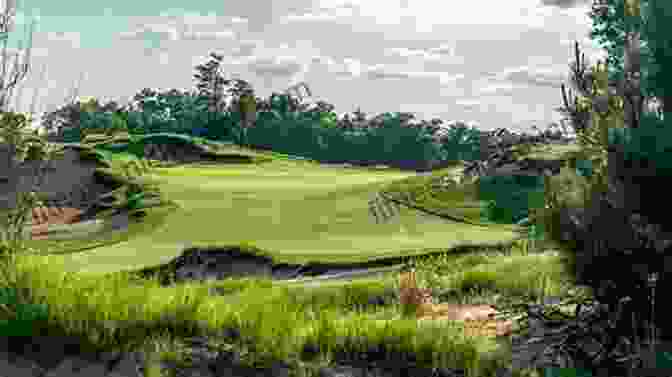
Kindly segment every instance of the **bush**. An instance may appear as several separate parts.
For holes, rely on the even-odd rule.
[[[543,184],[544,186],[543,177],[531,176],[488,176],[479,178],[479,199],[489,203],[486,208],[483,214],[484,220],[499,223],[511,224],[516,223],[529,216],[529,208],[537,208],[543,205],[544,195]]]

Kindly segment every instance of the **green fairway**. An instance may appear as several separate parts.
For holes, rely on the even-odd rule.
[[[402,208],[399,216],[386,224],[377,224],[368,211],[368,200],[386,185],[416,175],[411,173],[328,167],[302,162],[277,160],[269,163],[201,166],[195,165],[156,169],[152,177],[159,180],[162,192],[180,206],[166,216],[164,223],[148,232],[138,233],[126,241],[79,252],[50,256],[56,261],[61,261],[65,270],[104,273],[150,266],[165,262],[180,254],[186,244],[196,246],[215,245],[224,246],[244,243],[266,251],[278,262],[303,263],[310,261],[335,262],[351,262],[448,249],[464,244],[487,244],[510,241],[518,236],[510,226],[484,227],[455,222],[422,214],[415,210]]]

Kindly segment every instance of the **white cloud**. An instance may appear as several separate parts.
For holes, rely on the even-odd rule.
[[[161,48],[161,44],[166,41],[170,41],[174,42],[183,40],[192,41],[235,40],[237,35],[233,25],[243,24],[248,22],[244,19],[236,17],[226,19],[218,16],[211,12],[206,15],[192,12],[183,12],[181,13],[176,10],[164,11],[159,17],[152,17],[141,22],[132,30],[119,33],[120,40],[134,40],[151,41],[157,43],[153,48]]]
[[[297,59],[293,57],[288,57],[283,57],[259,58],[248,63],[247,68],[256,74],[262,76],[274,76],[289,77],[295,75],[303,70],[303,64],[297,61]]]
[[[234,24],[247,24],[248,22],[248,20],[244,18],[236,17],[232,17],[230,20],[231,23]]]
[[[479,94],[495,94],[495,93],[499,94],[509,92],[518,87],[510,83],[502,83],[498,84],[491,84],[478,89]]]
[[[49,42],[54,42],[58,43],[60,42],[64,42],[74,48],[80,48],[80,32],[46,32],[46,40]]]
[[[120,38],[126,40],[148,40],[153,38],[151,37],[157,37],[160,41],[167,40],[172,40],[174,41],[178,39],[179,32],[175,26],[164,24],[147,24],[130,31],[119,32]]]
[[[326,63],[329,72],[333,74],[338,76],[342,76],[359,77],[362,72],[362,65],[360,61],[356,59],[350,58],[344,58],[341,63],[336,62],[335,60],[329,57],[324,57],[320,59]]]
[[[350,58],[346,58],[342,61],[347,71],[352,73],[353,76],[359,76],[362,72],[362,65],[360,61],[356,59]]]
[[[405,79],[411,76],[407,73],[389,69],[382,65],[374,65],[366,69],[366,77],[373,79]]]
[[[481,105],[481,101],[479,100],[460,99],[455,101],[455,104],[459,105],[465,108],[471,109],[476,108],[480,105]]]
[[[406,1],[384,0],[319,0],[314,10],[306,13],[289,15],[284,20],[289,21],[327,21],[325,20],[360,22],[373,18],[377,25],[397,25],[411,21],[416,27],[416,31],[431,32],[433,25],[481,25],[489,27],[504,25],[523,26],[530,28],[535,27],[546,27],[553,23],[557,23],[554,19],[561,16],[573,19],[577,22],[583,22],[585,17],[580,11],[560,9],[556,7],[544,6],[539,6],[539,0],[511,0],[507,1],[483,0],[453,2],[442,0],[422,0]]]
[[[401,47],[395,47],[386,49],[382,52],[386,56],[397,56],[409,59],[416,59],[423,62],[432,62],[443,63],[460,64],[464,62],[463,57],[457,55],[456,52],[455,46],[446,44],[441,44],[440,46],[428,48],[429,49],[417,49]]]
[[[182,34],[182,39],[187,40],[212,40],[231,39],[235,39],[235,33],[229,30],[230,31],[187,31]]]
[[[232,56],[237,57],[251,56],[257,48],[258,42],[256,41],[240,41],[237,46],[234,47],[230,53]]]
[[[170,60],[169,54],[163,52],[159,54],[159,61],[161,65],[165,65],[169,64]]]
[[[288,15],[285,19],[287,21],[328,21],[333,20],[335,21],[340,19],[352,17],[354,15],[352,8],[346,7],[337,7],[339,8],[327,9],[321,9],[314,12],[309,13],[295,14]]]

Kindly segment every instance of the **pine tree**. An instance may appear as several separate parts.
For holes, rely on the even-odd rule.
[[[208,104],[210,114],[223,112],[225,103],[225,93],[224,88],[231,84],[231,80],[224,79],[221,72],[221,62],[224,56],[210,53],[211,60],[205,64],[196,66],[196,69],[199,73],[192,75],[197,82],[196,86],[198,93]]]

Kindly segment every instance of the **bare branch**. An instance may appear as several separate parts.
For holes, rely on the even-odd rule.
[[[28,46],[25,51],[25,61],[21,63],[17,52],[13,71],[7,83],[5,82],[7,71],[6,62],[7,64],[7,46],[8,38],[3,39],[2,68],[2,74],[0,77],[0,111],[6,111],[11,97],[12,89],[16,86],[19,81],[24,79],[29,70],[30,57],[33,29],[34,21],[30,28]],[[13,18],[16,12],[15,1],[8,1],[5,11],[0,18],[0,34],[7,35],[13,26]],[[21,50],[21,44],[19,49]]]

